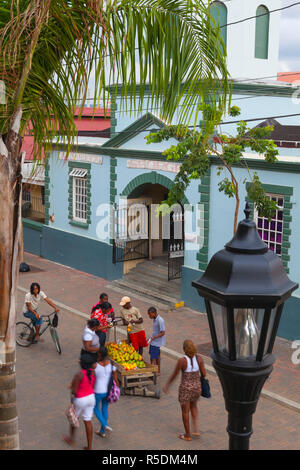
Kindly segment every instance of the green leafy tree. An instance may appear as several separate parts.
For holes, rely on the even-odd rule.
[[[107,107],[107,87],[121,85],[122,103],[129,102],[130,110],[134,107],[141,109],[147,96],[147,106],[160,105],[164,119],[171,119],[177,107],[183,122],[188,122],[194,112],[197,116],[208,92],[213,106],[207,116],[207,130],[215,125],[218,117],[225,109],[229,88],[226,61],[221,44],[219,30],[213,27],[206,2],[197,0],[1,0],[0,15],[0,79],[5,87],[5,103],[0,105],[0,348],[1,355],[0,384],[0,448],[18,448],[18,426],[15,397],[15,352],[16,288],[22,235],[21,212],[21,148],[23,137],[30,124],[34,138],[36,159],[40,158],[42,149],[56,134],[66,145],[66,159],[75,141],[74,106],[83,96],[83,103],[92,76],[94,80],[94,105],[98,105],[103,99]],[[184,105],[178,109],[178,102]]]
[[[174,183],[168,194],[168,198],[162,205],[162,210],[166,211],[166,206],[171,206],[183,198],[185,192],[191,181],[205,176],[209,168],[211,156],[216,156],[221,160],[218,169],[218,175],[224,174],[224,178],[218,183],[219,191],[224,193],[228,198],[235,198],[234,227],[234,233],[236,232],[240,202],[239,191],[239,183],[235,175],[234,169],[240,167],[247,171],[248,177],[242,182],[246,185],[248,196],[262,215],[270,219],[276,209],[276,203],[267,196],[256,172],[251,173],[243,155],[247,149],[262,154],[266,162],[275,163],[277,159],[278,151],[274,142],[268,138],[273,130],[273,126],[249,128],[245,122],[241,121],[237,126],[237,132],[235,136],[220,135],[212,137],[202,131],[189,130],[184,126],[180,125],[170,126],[151,133],[145,137],[148,144],[161,142],[175,137],[179,142],[163,152],[167,160],[172,160],[181,163],[180,169],[175,178]],[[230,116],[236,116],[240,115],[240,109],[236,106],[232,106],[229,111]]]

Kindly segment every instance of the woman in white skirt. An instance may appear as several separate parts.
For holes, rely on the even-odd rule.
[[[80,361],[81,369],[74,377],[70,386],[73,396],[74,394],[73,403],[77,417],[82,416],[85,426],[87,441],[87,447],[84,447],[85,450],[92,450],[92,436],[93,432],[92,423],[93,412],[95,405],[95,397],[93,388],[95,383],[95,374],[93,368],[93,361],[86,359]],[[64,440],[70,445],[74,445],[75,432],[76,428],[72,426],[70,428],[70,436],[63,436]]]

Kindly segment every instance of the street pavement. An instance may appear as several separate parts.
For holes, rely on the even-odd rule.
[[[44,342],[25,348],[17,347],[17,393],[21,449],[70,449],[60,437],[68,428],[65,410],[69,402],[69,391],[67,387],[78,368],[78,359],[81,346],[81,337],[86,320],[62,308],[59,318],[58,330],[62,348],[62,355],[57,354],[48,330],[44,336]],[[228,444],[226,429],[227,419],[221,387],[216,376],[209,374],[212,393],[212,399],[202,398],[199,403],[199,425],[201,436],[189,443],[176,438],[183,430],[180,407],[177,399],[179,379],[173,385],[168,395],[161,393],[161,398],[122,396],[118,402],[109,407],[109,423],[114,429],[105,439],[94,436],[94,448],[99,450],[162,449],[187,450],[226,449]],[[31,267],[31,272],[19,274],[19,286],[29,289],[31,281],[39,282],[48,297],[89,315],[91,306],[97,301],[101,292],[107,292],[116,312],[122,294],[112,290],[106,280],[62,266],[26,253],[26,261]],[[300,449],[300,413],[261,396],[253,423],[254,432],[251,442],[251,449]],[[206,315],[186,308],[170,311],[163,308],[159,311],[166,323],[167,340],[166,347],[181,354],[183,340],[187,338],[194,341],[202,354],[209,356],[210,338]],[[300,366],[293,365],[291,361],[292,350],[289,341],[277,339],[275,349],[277,361],[273,372],[264,389],[300,403],[299,390]],[[147,338],[151,332],[151,321],[146,313],[150,302],[132,297],[133,304],[138,307],[143,315]],[[159,387],[163,386],[176,364],[175,360],[162,355],[162,372],[159,382]],[[22,308],[25,293],[19,290],[17,295],[18,319],[22,318]],[[84,427],[82,421],[78,434],[78,449],[85,445]],[[50,313],[51,309],[45,302],[39,313]],[[94,417],[93,422],[97,430],[97,421]],[[146,361],[149,355],[145,352]]]

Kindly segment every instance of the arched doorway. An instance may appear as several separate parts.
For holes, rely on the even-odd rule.
[[[184,206],[180,203],[176,204],[169,213],[156,215],[158,207],[167,197],[171,181],[164,177],[164,181],[156,182],[159,178],[152,181],[139,180],[140,184],[129,183],[127,191],[122,191],[123,198],[116,210],[115,217],[114,262],[123,262],[124,269],[122,273],[127,274],[139,264],[146,260],[150,260],[166,267],[166,278],[169,280],[181,278],[181,268],[184,263]],[[167,181],[169,188],[162,184]]]

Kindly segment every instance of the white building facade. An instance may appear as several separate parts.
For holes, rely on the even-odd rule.
[[[278,69],[278,60],[280,25],[281,11],[273,11],[281,8],[283,4],[281,0],[243,0],[228,0],[223,2],[217,1],[213,2],[211,6],[211,10],[216,22],[219,22],[221,29],[223,38],[227,48],[228,62],[228,69],[233,79],[244,78],[276,77]]]

